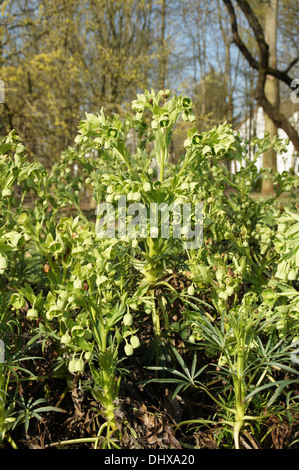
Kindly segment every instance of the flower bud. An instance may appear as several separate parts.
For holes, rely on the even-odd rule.
[[[86,361],[90,361],[92,357],[92,351],[86,351],[84,355],[84,357]]]
[[[195,292],[195,289],[193,283],[192,285],[188,287],[188,295],[189,295],[193,296]]]
[[[78,373],[83,373],[84,371],[84,362],[82,358],[74,358],[69,361],[68,368],[69,372],[73,374]]]
[[[133,335],[132,337],[131,335],[130,342],[131,344],[134,349],[138,348],[140,346],[140,342],[139,338],[135,335]]]
[[[9,197],[13,194],[12,193],[11,189],[7,188],[6,188],[2,190],[2,197]]]
[[[60,340],[61,344],[66,344],[64,345],[70,344],[72,340],[71,339],[71,335],[70,337],[69,333],[65,333],[65,334],[61,336]]]
[[[228,296],[229,296],[233,295],[234,291],[234,288],[232,286],[228,286],[230,287],[227,287],[226,292]]]
[[[114,200],[114,194],[108,194],[106,198],[106,202],[108,203],[112,203]]]
[[[171,90],[168,89],[164,90],[164,91],[162,95],[163,98],[165,99],[169,97],[170,95],[170,91]]]
[[[131,326],[133,323],[133,317],[130,313],[126,313],[128,314],[125,314],[123,318],[123,322],[125,326]]]
[[[21,213],[17,220],[17,223],[22,225],[29,221],[29,218],[27,213],[23,212],[24,213]]]
[[[192,343],[195,343],[196,339],[194,334],[193,334],[189,336],[188,341]]]
[[[77,289],[82,289],[83,285],[82,281],[80,279],[76,279],[73,284],[74,288]]]
[[[141,196],[142,196],[140,192],[134,192],[133,195],[133,201],[139,202],[141,200]]]
[[[152,191],[151,190],[151,184],[149,182],[145,182],[143,186],[143,190],[146,192]]]
[[[287,279],[290,280],[296,280],[297,278],[297,270],[293,269],[292,269],[288,272]]]
[[[137,248],[139,244],[138,240],[135,238],[132,240],[132,248]]]
[[[7,267],[7,261],[6,257],[2,256],[0,256],[0,274],[2,274]]]
[[[38,311],[36,309],[32,308],[27,311],[27,318],[30,320],[34,320],[38,318]]]
[[[130,344],[126,344],[124,348],[125,354],[128,356],[132,355],[134,351],[133,348],[134,347]]]

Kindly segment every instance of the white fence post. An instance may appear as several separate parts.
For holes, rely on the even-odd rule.
[[[0,364],[5,362],[5,346],[4,341],[0,339]]]

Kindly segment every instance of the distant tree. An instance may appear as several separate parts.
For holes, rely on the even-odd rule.
[[[291,87],[293,79],[289,74],[291,70],[298,61],[299,57],[295,57],[284,70],[271,66],[269,59],[269,46],[266,41],[265,32],[256,14],[247,0],[236,0],[237,4],[246,17],[249,26],[255,38],[258,52],[258,58],[254,57],[250,50],[242,39],[239,33],[237,16],[236,11],[231,0],[223,0],[228,10],[230,17],[233,40],[246,59],[249,65],[258,72],[257,77],[255,91],[255,97],[258,103],[271,119],[277,128],[283,129],[293,144],[297,152],[299,152],[299,138],[297,130],[293,127],[288,118],[281,113],[278,106],[270,102],[266,94],[265,87],[267,76],[271,76]]]
[[[201,132],[214,125],[222,122],[230,116],[230,103],[227,97],[227,84],[224,76],[211,67],[206,76],[202,78],[198,84],[194,85],[193,90],[191,95],[194,102],[194,107],[197,118],[197,127]]]
[[[265,35],[265,40],[268,45],[268,49],[269,57],[268,61],[270,67],[275,68],[277,67],[277,55],[276,51],[277,45],[277,33],[278,11],[278,0],[269,0],[266,2],[265,23],[264,27]],[[279,109],[279,83],[278,79],[268,74],[266,77],[264,89],[266,99],[268,100],[271,105],[278,109]],[[277,155],[273,148],[269,148],[263,155],[263,167],[275,170],[277,170]],[[265,131],[269,133],[270,137],[273,138],[278,132],[277,126],[266,112],[264,112],[265,126]],[[263,179],[262,184],[262,194],[266,195],[274,191],[273,185],[270,179]]]
[[[2,11],[0,26],[0,54],[1,78],[5,83],[6,99],[4,104],[0,104],[2,133],[6,133],[14,127],[24,139],[28,149],[46,163],[55,160],[65,148],[73,144],[78,124],[85,111],[96,112],[103,106],[110,111],[125,112],[125,103],[133,98],[138,91],[148,86],[148,73],[152,57],[152,0],[116,0],[112,2],[108,0],[13,0],[0,4]]]

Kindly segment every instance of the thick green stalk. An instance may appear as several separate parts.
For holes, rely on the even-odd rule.
[[[169,321],[169,318],[167,314],[165,306],[166,300],[164,296],[163,296],[159,298],[159,304],[162,314],[165,326],[168,331],[170,327]]]
[[[114,388],[113,378],[110,374],[108,370],[103,369],[102,371],[103,383],[104,381],[103,388],[105,397],[108,402],[108,403],[105,407],[105,414],[107,418],[107,434],[109,434],[111,429],[112,432],[116,429],[116,425],[115,421],[114,410],[115,408],[114,401],[113,386]]]
[[[109,367],[105,368],[103,364],[101,368],[102,384],[105,399],[107,400],[107,404],[105,406],[105,413],[107,418],[107,422],[108,430],[114,430],[116,427],[114,413],[114,400],[113,387],[114,389],[113,377],[111,377],[111,372]],[[91,318],[93,329],[93,334],[101,354],[105,354],[107,350],[107,336],[108,332],[106,328],[105,329],[103,314],[101,306],[96,309],[91,307],[90,310],[91,314]]]
[[[236,411],[235,420],[234,424],[233,429],[235,448],[239,450],[239,438],[240,432],[244,424],[245,409],[243,395],[243,389],[241,379],[240,380],[239,378],[234,381],[235,383],[234,387],[235,391],[236,399]]]
[[[164,273],[164,269],[163,265],[161,261],[157,262],[152,261],[158,256],[161,251],[160,239],[152,239],[151,237],[147,237],[147,253],[150,261],[147,266],[145,274],[145,278],[147,282],[151,285],[155,285],[163,274]]]
[[[159,312],[157,311],[155,294],[155,290],[153,288],[150,292],[150,296],[151,296],[153,300],[152,317],[152,321],[154,333],[155,347],[155,364],[158,368],[159,364],[159,346],[161,330]],[[157,378],[157,371],[155,371],[155,375]]]
[[[160,161],[161,159],[160,166],[160,176],[159,178],[161,183],[163,182],[164,178],[164,152],[161,152],[161,154]]]
[[[242,346],[239,346],[237,356],[237,367],[236,376],[234,379],[234,387],[236,403],[236,413],[235,420],[233,428],[234,437],[234,441],[236,449],[239,449],[239,435],[244,423],[245,409],[244,400],[245,396],[245,392],[243,382],[244,357],[244,350]]]
[[[10,444],[13,449],[18,449],[18,448],[16,444],[12,438],[11,438],[10,434],[6,434],[5,439],[6,437],[7,442]]]

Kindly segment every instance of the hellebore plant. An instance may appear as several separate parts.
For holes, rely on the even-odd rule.
[[[234,147],[235,139],[229,126],[224,125],[215,128],[209,133],[199,134],[195,126],[190,129],[185,144],[185,155],[177,165],[170,162],[170,148],[174,128],[180,117],[191,125],[195,120],[190,98],[182,96],[171,96],[168,90],[157,93],[153,91],[138,95],[132,103],[132,109],[136,113],[134,119],[123,122],[116,115],[109,119],[102,110],[98,115],[86,114],[86,120],[80,123],[80,133],[76,139],[81,157],[95,150],[101,158],[107,157],[107,172],[102,169],[95,170],[91,175],[95,198],[99,208],[107,203],[113,206],[106,220],[98,218],[99,227],[105,235],[102,225],[112,223],[112,236],[115,236],[115,223],[123,239],[131,243],[130,262],[142,275],[140,286],[147,286],[149,295],[153,298],[152,321],[157,346],[161,336],[160,313],[165,311],[162,297],[157,298],[155,292],[158,286],[162,287],[166,274],[170,279],[174,272],[174,268],[186,248],[187,241],[196,221],[196,214],[190,212],[188,223],[181,227],[181,237],[174,236],[174,226],[181,223],[182,214],[174,211],[170,216],[170,208],[202,204],[202,194],[200,185],[194,171],[199,162],[212,155],[220,159]],[[134,203],[143,203],[146,213],[144,225],[136,231],[137,224],[134,209]],[[130,147],[130,136],[133,132],[139,136],[134,154]],[[121,213],[116,206],[124,196],[131,207],[123,207],[125,214]],[[163,235],[162,227],[165,221],[169,223],[169,231]],[[130,237],[124,230],[126,223],[131,225]],[[153,231],[151,223],[154,217],[156,224]],[[169,321],[164,314],[166,325]]]
[[[168,102],[169,91],[156,93],[152,92],[138,95],[138,99],[132,102],[132,107],[136,114],[133,123],[136,129],[140,123],[144,124],[145,116],[151,120],[147,130],[148,134],[148,142],[153,143],[153,148],[148,156],[140,146],[136,151],[143,154],[144,168],[134,168],[135,155],[131,155],[127,142],[129,129],[127,122],[123,123],[115,116],[112,120],[105,116],[103,110],[98,116],[87,114],[86,120],[81,123],[80,134],[76,141],[81,144],[80,151],[85,152],[92,147],[107,153],[107,160],[110,156],[112,160],[125,164],[115,169],[114,174],[109,173],[101,175],[101,189],[98,188],[99,182],[95,181],[95,196],[107,197],[105,201],[97,200],[98,203],[105,202],[116,202],[121,195],[126,196],[128,201],[137,202],[142,202],[149,208],[150,204],[161,203],[171,205],[177,198],[177,188],[184,182],[186,175],[179,179],[174,174],[174,165],[169,164],[169,150],[173,129],[180,115],[192,122],[195,118],[192,112],[192,104],[189,98],[173,96]],[[158,233],[150,234],[146,225],[147,233],[141,237],[144,246],[143,261],[135,260],[135,267],[141,271],[144,276],[144,282],[153,287],[167,271],[167,253],[172,245],[167,238],[163,239]],[[158,168],[159,177],[157,181],[153,176],[153,169],[151,165],[154,158]],[[171,167],[173,175],[167,167]]]
[[[113,263],[117,262],[117,257],[122,255],[113,239],[95,241],[93,224],[81,222],[79,218],[62,217],[52,232],[48,232],[43,228],[33,234],[32,241],[44,256],[44,274],[49,290],[45,299],[41,293],[36,296],[31,287],[27,285],[11,296],[11,304],[20,310],[28,302],[31,307],[27,312],[27,318],[32,321],[39,320],[39,333],[53,338],[61,357],[65,358],[69,373],[75,376],[84,373],[86,363],[88,363],[94,380],[97,386],[96,393],[105,411],[107,431],[107,437],[116,430],[114,415],[115,401],[118,395],[120,379],[115,384],[114,379],[118,366],[118,347],[123,340],[138,347],[134,338],[134,330],[122,323],[126,308],[127,295],[124,284],[119,279],[118,286],[114,277]],[[29,219],[25,217],[21,221],[24,234],[34,232]]]
[[[206,392],[218,406],[219,410],[223,410],[228,415],[234,418],[220,421],[232,427],[235,448],[240,449],[240,435],[244,428],[255,423],[260,423],[265,420],[275,412],[274,404],[289,385],[299,383],[298,371],[289,365],[292,347],[291,339],[285,338],[278,342],[275,335],[268,333],[277,319],[264,320],[264,312],[252,311],[255,301],[251,294],[247,294],[244,299],[243,304],[231,310],[227,316],[223,316],[220,325],[214,325],[205,316],[197,325],[203,340],[202,346],[210,357],[219,354],[217,363],[218,369],[214,374],[225,383],[231,385],[234,399],[232,407],[227,405],[221,399],[215,397],[216,393],[203,383],[198,388]],[[269,397],[266,407],[254,414],[254,397],[261,392],[274,387],[276,391]],[[273,371],[289,372],[295,378],[277,380],[273,379]],[[180,424],[194,423],[209,422],[204,420],[191,420]],[[292,406],[298,409],[298,397],[294,397]],[[266,344],[261,339],[265,332],[268,332]],[[215,380],[210,383],[216,383],[220,380]],[[217,395],[222,397],[218,390]]]
[[[12,448],[17,449],[18,448],[10,433],[18,426],[24,423],[26,435],[29,427],[29,421],[33,418],[41,420],[40,413],[45,412],[56,411],[60,412],[62,410],[53,406],[38,406],[42,403],[46,403],[46,398],[41,398],[33,402],[33,396],[25,404],[24,397],[19,395],[18,386],[21,380],[18,374],[22,373],[32,380],[38,379],[33,373],[21,366],[22,362],[38,358],[34,357],[20,357],[25,351],[17,350],[13,356],[8,352],[4,362],[0,362],[0,447],[5,440],[10,444]]]
[[[121,438],[114,413],[124,372],[119,365],[140,346],[140,329],[151,322],[154,337],[148,352],[156,355],[155,373],[161,370],[166,376],[157,380],[174,384],[174,396],[190,388],[206,393],[216,407],[217,424],[233,431],[235,447],[240,447],[240,436],[248,427],[252,431],[274,412],[280,412],[276,399],[286,397],[287,412],[298,409],[298,398],[285,388],[297,382],[298,371],[289,363],[298,341],[298,214],[283,207],[278,200],[281,193],[298,187],[299,180],[288,175],[271,175],[276,195],[268,200],[254,200],[252,193],[265,171],[258,172],[255,164],[258,157],[271,146],[281,153],[284,145],[280,139],[254,139],[255,153],[251,159],[242,140],[226,122],[200,134],[196,128],[191,99],[184,96],[173,96],[167,91],[140,93],[132,104],[134,117],[107,116],[102,109],[98,115],[86,114],[75,141],[78,146],[67,150],[49,172],[36,163],[27,163],[24,146],[13,130],[0,144],[0,257],[1,321],[4,326],[26,323],[43,347],[51,340],[56,353],[52,371],[65,378],[69,387],[81,383],[100,405],[95,419],[99,426],[97,436],[52,444],[64,445],[76,442],[93,442],[95,447],[118,448]],[[0,364],[0,445],[5,439],[15,446],[10,433],[17,424],[24,423],[27,432],[30,417],[40,418],[39,412],[49,410],[41,400],[27,402],[8,393],[13,380],[17,383],[16,370],[25,373],[17,364]],[[174,132],[183,119],[186,132],[181,157],[174,164],[171,152]],[[96,209],[95,220],[89,221],[80,208],[79,200],[84,188],[91,189]],[[199,348],[206,353],[204,364],[197,367],[198,354],[194,354],[190,367],[179,353],[178,344],[190,353]],[[34,208],[23,204],[27,195],[34,196]],[[239,165],[241,170],[232,173],[228,167],[231,161]],[[77,213],[75,217],[65,216],[64,210],[68,206]],[[216,423],[214,419],[197,421],[202,424]],[[141,360],[152,362],[145,353]]]

